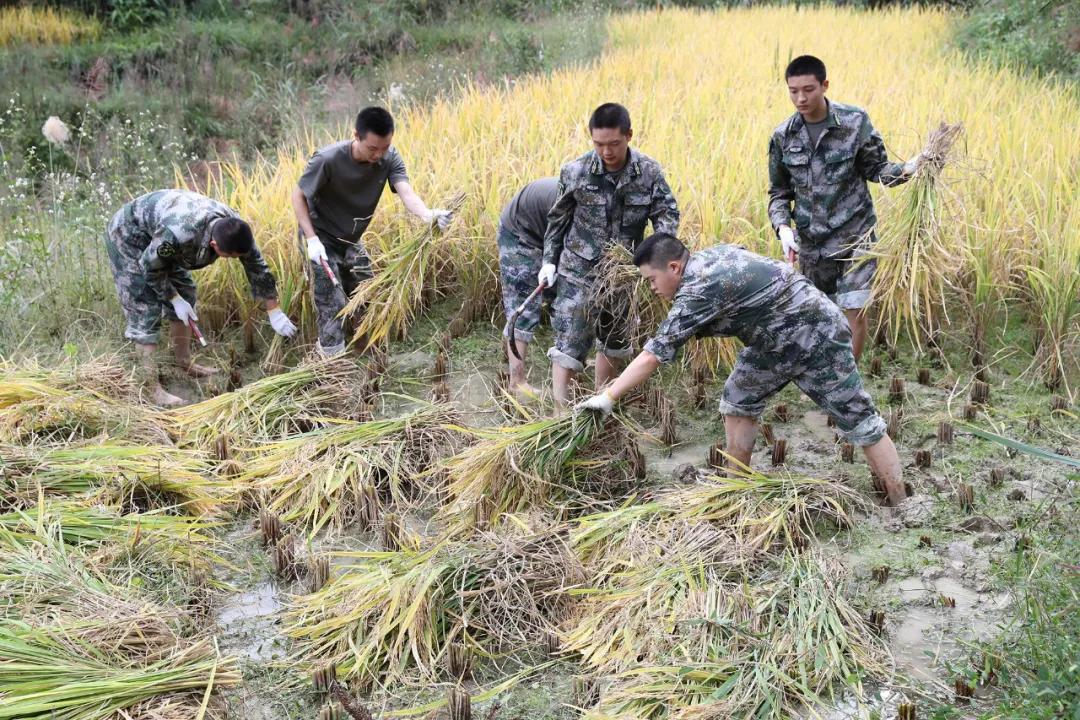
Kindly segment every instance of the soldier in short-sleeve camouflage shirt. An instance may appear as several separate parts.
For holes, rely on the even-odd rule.
[[[876,261],[867,255],[875,240],[876,215],[867,182],[893,186],[906,182],[917,167],[917,158],[907,163],[889,163],[884,143],[864,109],[827,100],[823,94],[828,86],[822,61],[807,55],[792,61],[786,72],[790,95],[798,110],[773,131],[769,145],[769,217],[784,246],[785,255],[797,254],[801,272],[844,310],[854,331],[856,358],[860,355],[866,331],[861,309],[868,305]]]
[[[845,317],[827,297],[785,264],[730,245],[720,245],[692,254],[674,236],[658,234],[643,242],[634,260],[657,294],[674,299],[668,315],[641,353],[608,390],[580,406],[609,412],[615,400],[643,381],[661,364],[673,361],[679,348],[692,337],[735,336],[745,344],[725,384],[720,409],[725,418],[729,454],[748,466],[758,420],[769,398],[793,382],[835,420],[842,437],[864,448],[895,503],[904,498],[895,449],[886,434],[886,425],[862,384],[851,349],[851,336]]]

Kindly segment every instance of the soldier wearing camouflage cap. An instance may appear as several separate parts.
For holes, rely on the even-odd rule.
[[[781,242],[784,255],[791,264],[798,260],[801,272],[840,306],[852,327],[854,356],[859,359],[868,331],[864,308],[868,305],[876,261],[867,256],[876,240],[874,233],[876,217],[867,181],[893,186],[907,181],[916,170],[921,154],[905,163],[889,163],[884,143],[863,109],[830,101],[824,96],[828,86],[825,64],[814,56],[799,56],[790,62],[784,73],[796,112],[774,130],[769,144],[769,218]]]
[[[720,245],[691,254],[680,240],[668,234],[656,234],[645,240],[635,252],[634,261],[657,295],[674,301],[668,315],[641,352],[608,389],[577,406],[609,414],[619,398],[645,381],[661,364],[673,361],[679,348],[692,337],[737,336],[745,345],[724,387],[720,410],[724,416],[727,453],[748,468],[757,432],[757,421],[770,397],[793,382],[835,420],[842,437],[863,448],[872,470],[884,486],[891,504],[898,505],[906,496],[897,452],[886,432],[886,424],[862,384],[851,348],[851,333],[842,312],[825,295],[787,265],[732,245]]]
[[[618,366],[632,355],[632,349],[619,324],[616,308],[587,308],[586,298],[596,277],[596,267],[608,247],[618,243],[632,252],[643,238],[646,223],[651,221],[654,232],[677,233],[679,218],[677,204],[658,162],[628,146],[632,136],[630,115],[624,106],[608,102],[594,110],[588,125],[595,150],[563,166],[560,174],[557,200],[549,213],[542,268],[537,279],[551,287],[558,282],[554,313],[555,345],[550,350],[555,400],[560,405],[567,403],[570,382],[582,369],[595,337],[597,353],[595,375],[596,388],[604,385],[618,370]]]
[[[250,226],[232,209],[203,195],[184,190],[160,190],[140,196],[122,207],[112,218],[107,228],[106,245],[120,302],[127,319],[125,337],[134,342],[153,389],[154,402],[168,406],[180,404],[182,400],[161,388],[154,360],[162,314],[170,320],[170,333],[176,364],[191,376],[202,377],[217,371],[191,362],[191,323],[198,320],[194,307],[196,302],[195,285],[189,271],[206,267],[220,258],[240,258],[255,299],[263,302],[273,329],[279,334],[290,338],[297,329],[278,306],[275,280],[254,242]]]

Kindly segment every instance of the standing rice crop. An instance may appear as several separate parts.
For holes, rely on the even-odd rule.
[[[607,332],[617,338],[626,338],[632,348],[640,348],[665,316],[663,303],[651,290],[632,261],[632,253],[622,245],[612,244],[606,249],[597,267],[596,279],[590,288],[587,305],[594,316],[591,320],[600,322],[601,332]]]
[[[904,331],[912,343],[919,348],[928,340],[935,342],[937,332],[946,320],[946,293],[960,267],[961,255],[954,226],[958,216],[957,211],[949,208],[942,179],[943,168],[950,162],[954,144],[963,131],[962,125],[942,123],[930,134],[917,170],[909,182],[896,191],[899,195],[890,199],[891,208],[878,229],[880,239],[864,257],[877,260],[878,265],[871,288],[872,301],[881,308],[893,345],[897,342],[900,332]]]
[[[22,6],[0,8],[0,48],[4,48],[22,43],[31,44],[69,44],[78,40],[97,38],[101,30],[100,23],[95,19],[71,11],[24,5]]]
[[[1067,237],[1046,238],[1036,253],[1037,261],[1024,268],[1034,319],[1037,324],[1037,342],[1034,363],[1048,389],[1055,389],[1068,384],[1069,373],[1080,369],[1080,362],[1077,358],[1076,348],[1080,339],[1080,239],[1073,233]]]

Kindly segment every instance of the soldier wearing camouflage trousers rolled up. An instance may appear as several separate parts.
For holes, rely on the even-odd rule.
[[[899,504],[906,496],[896,449],[886,432],[886,424],[862,384],[851,348],[851,335],[846,319],[834,303],[788,266],[732,245],[719,245],[690,255],[684,244],[672,235],[656,234],[643,241],[633,260],[656,294],[673,301],[668,315],[640,354],[606,390],[577,406],[609,414],[618,398],[645,381],[661,364],[673,361],[679,348],[692,337],[735,336],[745,344],[725,384],[719,410],[724,415],[727,453],[748,468],[757,432],[757,422],[769,398],[793,382],[835,420],[842,437],[863,448],[872,470],[881,481],[893,506]]]
[[[504,329],[504,336],[509,343],[509,321],[514,312],[530,295],[536,287],[536,278],[543,261],[543,242],[547,227],[547,216],[557,197],[558,181],[553,176],[530,182],[514,196],[501,213],[497,236],[502,296],[507,323]],[[510,387],[531,396],[535,392],[526,382],[525,356],[539,322],[542,302],[551,302],[555,296],[554,288],[549,287],[542,293],[541,297],[526,305],[515,323],[514,338],[521,360],[508,349]]]
[[[291,200],[310,266],[319,335],[317,349],[324,357],[337,355],[345,351],[345,328],[340,313],[358,284],[373,276],[371,261],[361,239],[374,214],[385,187],[397,194],[408,211],[426,223],[435,223],[443,231],[450,225],[451,211],[429,208],[412,188],[402,156],[391,146],[395,123],[388,110],[373,106],[362,109],[356,119],[353,138],[323,147],[314,153],[291,196]],[[335,288],[322,265],[324,261],[341,286]]]
[[[890,163],[882,138],[874,128],[866,112],[858,108],[828,101],[825,96],[828,85],[824,63],[811,55],[792,59],[785,72],[790,97],[797,111],[774,130],[769,143],[769,218],[782,244],[784,256],[793,264],[797,258],[801,272],[844,311],[852,330],[855,359],[860,357],[868,330],[864,309],[868,305],[876,261],[867,256],[876,240],[874,233],[876,217],[867,181],[893,186],[906,182],[916,170],[922,154],[904,163]]]
[[[176,364],[190,375],[198,377],[213,374],[216,370],[193,363],[190,355],[191,331],[189,323],[197,321],[195,285],[189,271],[206,267],[220,258],[240,258],[255,298],[264,303],[273,329],[284,337],[294,335],[295,327],[278,306],[275,280],[254,242],[250,227],[230,208],[205,196],[185,190],[160,190],[140,196],[123,207],[114,215],[107,228],[106,245],[120,302],[127,319],[125,337],[134,342],[153,389],[154,401],[161,405],[177,405],[183,401],[161,388],[154,360],[162,314],[170,320],[170,332]]]
[[[619,309],[588,308],[586,301],[596,274],[596,267],[608,247],[618,243],[632,252],[643,238],[646,223],[651,221],[653,230],[676,234],[680,217],[677,204],[658,162],[628,147],[633,132],[627,109],[615,103],[607,103],[596,108],[588,123],[595,150],[563,166],[560,176],[558,197],[549,214],[544,244],[544,264],[537,280],[556,286],[557,295],[554,307],[555,345],[547,353],[552,360],[553,389],[557,405],[567,403],[570,383],[583,368],[589,350],[595,338],[597,351],[595,385],[599,388],[618,372],[618,366],[633,354],[628,339],[622,336],[615,315]]]

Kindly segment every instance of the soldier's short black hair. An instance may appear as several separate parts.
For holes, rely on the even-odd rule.
[[[358,114],[355,125],[357,135],[362,139],[368,132],[372,132],[381,137],[386,137],[393,134],[395,128],[392,114],[384,108],[377,106],[364,107]]]
[[[602,128],[616,128],[624,135],[629,134],[631,127],[631,120],[629,112],[623,105],[616,103],[604,103],[596,108],[590,116],[588,127],[590,131]]]
[[[251,228],[247,222],[238,218],[227,217],[217,221],[213,228],[212,238],[216,243],[218,249],[224,253],[247,255],[254,248],[254,240]]]
[[[822,60],[812,55],[803,55],[795,58],[789,63],[785,71],[785,80],[795,76],[813,75],[817,79],[819,83],[824,83],[826,79],[826,67]]]
[[[634,265],[638,267],[646,264],[654,268],[661,268],[669,262],[680,260],[687,254],[688,250],[681,240],[670,233],[655,233],[644,239],[634,252],[633,261]]]

